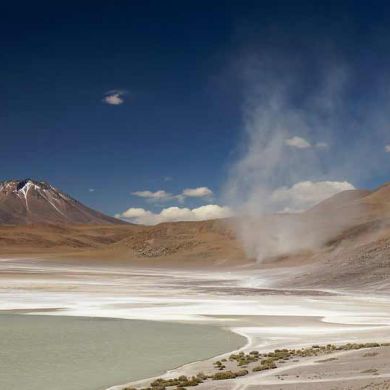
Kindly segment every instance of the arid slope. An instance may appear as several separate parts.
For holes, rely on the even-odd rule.
[[[189,265],[206,266],[225,266],[244,265],[264,268],[287,267],[293,266],[296,271],[291,274],[286,282],[298,286],[335,286],[339,287],[375,284],[381,289],[387,289],[387,281],[390,274],[390,183],[372,191],[346,191],[326,200],[303,214],[270,216],[262,221],[262,226],[271,230],[274,224],[293,224],[299,228],[310,226],[308,234],[320,238],[314,247],[266,259],[260,265],[256,260],[247,256],[235,234],[235,220],[214,220],[210,221],[165,223],[153,226],[129,225],[72,225],[68,224],[0,226],[0,255],[36,254],[70,258],[128,262],[136,264],[182,266]]]
[[[153,264],[185,266],[190,264],[205,265],[246,263],[248,261],[239,243],[234,236],[234,232],[228,221],[218,220],[192,222],[165,223],[154,226],[130,225],[42,225],[0,226],[0,256],[28,255],[32,254],[53,257],[62,257],[89,260],[131,262]]]

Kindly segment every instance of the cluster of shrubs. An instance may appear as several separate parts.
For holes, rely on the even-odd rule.
[[[150,386],[152,390],[165,390],[166,387],[176,386],[178,388],[192,387],[198,385],[208,378],[207,376],[202,373],[200,373],[195,376],[189,377],[183,375],[176,378],[168,379],[159,378],[153,381]]]
[[[216,380],[234,379],[235,378],[247,375],[249,372],[246,370],[239,370],[241,371],[234,372],[230,371],[218,372],[211,376],[211,379]]]
[[[386,346],[390,345],[390,343],[382,343],[384,344],[376,343],[349,343],[337,346],[332,344],[328,344],[325,346],[314,345],[311,347],[293,350],[289,351],[296,356],[302,357],[313,356],[317,356],[317,355],[330,353],[336,351],[352,350],[356,350],[366,348],[373,348],[382,346]]]
[[[226,359],[221,359],[223,360],[214,362],[214,367],[219,370],[220,370],[220,371],[225,369],[226,367],[224,363],[226,362]]]
[[[313,345],[309,347],[298,349],[276,349],[271,352],[262,354],[257,351],[252,351],[246,355],[243,351],[237,354],[230,354],[229,361],[235,361],[238,367],[248,366],[248,364],[260,361],[260,365],[254,367],[251,371],[255,372],[277,368],[277,362],[287,361],[292,358],[301,357],[309,357],[332,353],[336,351],[355,350],[366,348],[373,348],[383,346],[390,346],[390,343],[349,343],[337,346],[333,344],[321,345]],[[247,375],[249,372],[245,369],[237,371],[225,371],[227,359],[222,359],[214,363],[214,368],[220,371],[210,375],[206,375],[203,373],[199,373],[195,376],[189,377],[183,375],[172,379],[167,379],[159,378],[153,381],[149,387],[140,389],[141,390],[166,390],[167,387],[175,386],[177,390],[185,390],[186,387],[196,386],[209,379],[214,380],[221,380],[232,379]],[[136,388],[128,387],[123,390],[137,390]]]
[[[295,356],[294,354],[294,350],[282,349],[277,349],[272,352],[265,354],[264,353],[264,357],[261,361],[261,365],[254,367],[252,371],[256,372],[257,371],[261,371],[266,370],[273,369],[277,367],[276,362],[289,360],[291,357]]]
[[[270,353],[264,354],[264,359],[261,360],[261,364],[253,368],[253,372],[261,371],[266,370],[273,369],[277,368],[276,362],[284,360],[285,361],[291,358],[300,357],[308,357],[321,355],[326,354],[337,351],[350,350],[356,350],[366,348],[371,348],[383,346],[389,346],[390,343],[385,343],[381,344],[377,343],[348,343],[346,344],[337,346],[332,344],[329,344],[325,346],[314,345],[310,347],[298,349],[277,349]]]
[[[238,366],[246,366],[251,363],[256,362],[259,360],[262,355],[257,351],[252,351],[248,354],[243,353],[245,352],[241,352],[237,354],[233,354],[229,356],[229,360],[232,361],[236,361]]]

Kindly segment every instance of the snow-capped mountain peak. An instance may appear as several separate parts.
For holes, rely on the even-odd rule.
[[[27,178],[22,180],[9,180],[0,182],[0,224],[52,223],[103,224],[122,223],[121,221],[103,214],[87,207],[48,183]]]

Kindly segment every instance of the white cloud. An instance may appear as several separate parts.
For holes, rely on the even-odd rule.
[[[197,198],[202,198],[211,197],[214,193],[207,187],[199,187],[197,188],[190,188],[184,189],[179,195],[174,195],[164,190],[159,190],[154,192],[149,190],[139,191],[132,192],[131,194],[151,201],[162,201],[177,200],[182,203],[186,198],[190,197]]]
[[[390,153],[390,144],[385,146],[385,151],[386,153]]]
[[[173,197],[173,195],[163,190],[159,190],[154,192],[147,190],[143,191],[136,191],[131,193],[132,195],[150,200],[155,201],[163,201],[174,198]]]
[[[200,187],[196,188],[190,188],[184,189],[181,195],[185,196],[186,197],[209,197],[213,195],[213,192],[207,187]]]
[[[310,148],[311,146],[311,144],[305,139],[301,137],[295,136],[291,138],[285,140],[285,144],[291,147],[302,149]]]
[[[356,189],[353,185],[346,181],[303,181],[297,183],[290,187],[282,187],[278,188],[272,192],[269,205],[270,209],[280,212],[299,212],[311,207],[320,202],[342,191]],[[162,209],[159,213],[155,213],[149,210],[142,208],[131,208],[115,216],[134,223],[152,225],[164,222],[187,221],[198,221],[211,219],[231,217],[234,214],[231,208],[213,204],[209,204],[200,207],[191,209],[186,207],[170,207]],[[138,196],[148,199],[156,200],[169,198],[176,199],[181,196],[185,196],[186,189],[179,195],[174,195],[162,190],[154,192],[148,191],[139,191],[132,193]],[[190,189],[200,191],[189,192],[187,196],[207,196],[213,193],[204,190],[194,189]]]
[[[275,206],[279,211],[290,212],[297,212],[309,208],[341,191],[355,189],[355,187],[350,183],[346,181],[341,182],[337,181],[321,181],[317,182],[307,181],[303,181],[297,183],[290,187],[282,187],[277,189],[272,193],[271,200]]]
[[[146,210],[142,208],[130,208],[121,214],[117,214],[116,217],[121,218],[130,219],[144,217],[148,214],[152,214],[151,212]]]
[[[96,190],[92,188],[89,188],[88,190],[89,192],[93,192]]]
[[[199,221],[211,219],[224,218],[232,216],[233,214],[230,208],[212,204],[207,205],[192,209],[187,208],[173,207],[166,208],[161,210],[160,213],[154,213],[148,210],[141,208],[131,208],[120,214],[115,215],[118,218],[122,218],[134,223],[150,225],[165,222],[188,221]]]
[[[124,103],[124,99],[123,96],[124,96],[126,92],[125,91],[115,90],[111,90],[113,91],[108,91],[102,101],[107,104],[112,105],[120,105]]]

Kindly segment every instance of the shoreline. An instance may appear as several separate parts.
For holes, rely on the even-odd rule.
[[[201,360],[192,361],[167,370],[160,374],[134,381],[131,381],[107,387],[105,390],[119,390],[144,388],[149,388],[148,385],[153,381],[160,379],[168,380],[183,375],[189,378],[196,376],[200,372],[205,372],[213,374],[220,372],[215,366],[215,362],[223,359],[227,359],[232,355],[238,354],[243,351],[258,350],[258,348],[252,348],[255,340],[246,333],[242,332],[238,329],[233,327],[217,326],[219,328],[239,335],[245,338],[246,343],[239,348]],[[268,378],[272,376],[271,380],[260,379],[265,383],[270,385],[284,379],[278,378],[279,373],[290,370],[309,365],[316,361],[312,359],[310,361],[305,358],[297,363],[291,365],[287,364],[282,367],[278,367],[275,371],[271,370],[261,375]],[[379,378],[387,378],[390,374],[361,375],[357,377],[350,377],[349,380],[365,380]],[[253,373],[249,371],[246,375],[243,375],[233,381],[238,382],[242,381],[256,383]],[[205,383],[198,386],[200,389],[213,387],[226,382],[225,380],[221,381],[210,380]],[[347,352],[354,352],[353,351],[335,351],[329,354],[329,359],[318,360],[321,362],[336,360],[335,356],[343,355]],[[43,313],[31,312],[27,310],[25,313],[17,313],[22,316],[40,316],[45,317],[47,313]],[[389,344],[390,336],[386,340],[375,340],[386,344],[382,346],[390,350]],[[76,318],[72,316],[62,316],[58,311],[53,313],[55,317],[59,317]],[[270,346],[265,343],[261,351],[271,351]],[[322,379],[315,383],[327,383],[332,381],[332,379]],[[284,384],[293,383],[301,383],[297,380],[292,379]],[[117,318],[104,317],[105,319],[118,320],[124,320]],[[142,320],[131,320],[134,322],[146,322]],[[97,318],[85,316],[84,318],[96,319]],[[162,322],[160,321],[146,321],[149,322]],[[312,344],[311,341],[306,343],[308,345]],[[302,344],[298,346],[304,348]],[[363,347],[362,348],[369,349],[369,347]],[[322,357],[316,355],[315,358]],[[228,384],[232,381],[228,379]],[[244,369],[248,369],[245,365]]]
[[[222,327],[245,338],[247,342],[242,347],[204,360],[191,362],[168,370],[161,375],[158,375],[134,381],[127,382],[123,384],[114,385],[104,390],[125,390],[129,389],[134,390],[140,387],[143,389],[149,389],[148,384],[155,380],[161,379],[168,379],[174,377],[178,377],[182,375],[189,377],[194,377],[200,372],[205,371],[206,366],[210,369],[215,361],[228,358],[230,355],[251,350],[260,350],[253,345],[255,345],[256,335],[254,337],[238,328],[234,327]],[[390,333],[388,336],[378,341],[380,344],[384,344],[390,351]],[[313,344],[312,340],[307,342],[298,344],[293,344],[294,347],[299,348],[305,348]],[[270,351],[271,344],[264,344],[262,348],[259,349],[262,351]],[[346,338],[345,340],[338,343],[339,345],[352,341],[353,337],[352,335],[350,339]],[[385,325],[381,324],[370,324],[372,329],[376,327],[381,328]],[[322,317],[319,321],[326,323],[326,318]],[[287,346],[282,344],[279,348],[284,348]],[[347,325],[344,321],[341,325]],[[342,351],[341,353],[346,353],[346,351]]]
[[[4,374],[0,379],[0,388],[28,388],[34,390],[50,388],[65,390],[102,390],[118,384],[162,374],[174,367],[179,367],[194,361],[205,360],[230,350],[240,348],[245,344],[246,340],[221,327],[201,324],[182,324],[157,321],[131,320],[116,318],[60,316],[58,312],[51,316],[36,313],[28,314],[4,313],[0,314],[0,332],[2,336],[0,358]],[[60,371],[54,368],[61,367]],[[22,370],[21,375],[16,374]]]
[[[195,374],[198,365],[202,365],[210,363],[216,359],[223,358],[231,354],[239,352],[244,351],[250,347],[252,341],[250,337],[246,334],[230,328],[223,327],[223,329],[244,337],[246,341],[245,345],[237,349],[233,350],[211,357],[207,359],[195,361],[188,363],[182,365],[168,370],[162,374],[151,377],[145,378],[139,380],[111,386],[104,390],[124,390],[128,387],[133,385],[144,384],[154,380],[158,378],[165,378],[173,375],[177,375],[181,373],[189,371]]]
[[[161,379],[170,379],[174,377],[186,376],[190,378],[196,376],[199,372],[203,372],[208,368],[213,367],[214,362],[222,359],[226,359],[230,356],[242,352],[247,352],[251,350],[263,351],[272,351],[271,344],[264,343],[260,350],[256,344],[256,338],[258,335],[253,336],[240,328],[232,327],[226,328],[234,333],[243,336],[247,341],[245,345],[238,349],[234,350],[200,361],[196,361],[168,370],[162,375],[150,377],[135,381],[131,381],[123,384],[112,386],[104,390],[126,390],[128,389],[135,390],[139,388],[143,389],[153,389],[147,385],[153,381]],[[314,343],[310,340],[303,343],[291,344],[278,344],[279,348],[285,348],[289,347],[300,348],[306,348]],[[389,334],[380,339],[376,339],[374,343],[378,343],[390,350],[390,334]],[[372,330],[385,328],[386,324],[370,323],[368,325]],[[336,344],[340,345],[353,342],[354,336],[350,335]],[[322,317],[318,320],[325,324],[335,324],[334,322],[330,322],[326,317]],[[357,325],[352,323],[346,323],[345,321],[338,324],[343,325]],[[342,351],[337,353],[343,354],[350,351]],[[200,388],[205,388],[200,383]],[[250,372],[249,377],[254,376]],[[214,374],[218,372],[214,370]]]
[[[246,388],[245,384],[260,385],[268,383],[266,377],[272,377],[268,384],[283,385],[280,373],[288,372],[295,369],[310,366],[317,363],[328,363],[358,352],[363,351],[363,357],[373,357],[379,354],[378,350],[385,350],[390,357],[390,342],[380,343],[372,342],[363,344],[350,343],[337,345],[316,345],[294,349],[276,349],[272,351],[260,353],[254,350],[246,354],[238,350],[228,354],[224,354],[208,360],[209,365],[207,369],[199,371],[199,369],[185,370],[189,365],[176,369],[167,371],[164,375],[149,378],[111,387],[105,390],[163,390],[172,386],[179,388],[186,388],[186,386],[196,386],[203,389],[215,388],[227,389]],[[366,369],[359,374],[372,374],[364,375],[355,374],[343,379],[352,381],[364,379],[390,378],[390,372],[379,374],[377,369]],[[335,378],[328,379],[318,379],[310,382],[333,382]],[[293,379],[290,383],[302,383],[302,380]],[[219,383],[224,383],[223,387],[219,387]],[[219,360],[216,358],[224,358]]]
[[[80,264],[49,263],[38,261],[30,262],[25,259],[0,262],[0,273],[3,268],[0,309],[10,309],[48,316],[114,318],[141,320],[152,322],[213,325],[245,338],[245,344],[237,350],[269,350],[297,345],[330,343],[338,344],[356,340],[368,341],[379,340],[387,341],[390,334],[390,302],[382,295],[369,294],[365,295],[336,290],[286,289],[275,287],[275,281],[268,272],[236,271],[213,273],[202,270],[188,272],[181,270],[155,269],[136,267],[93,267]],[[167,370],[165,374],[206,367],[209,361],[219,359],[221,354],[207,359],[195,361]],[[119,389],[126,385],[122,383],[110,385],[107,389]]]

